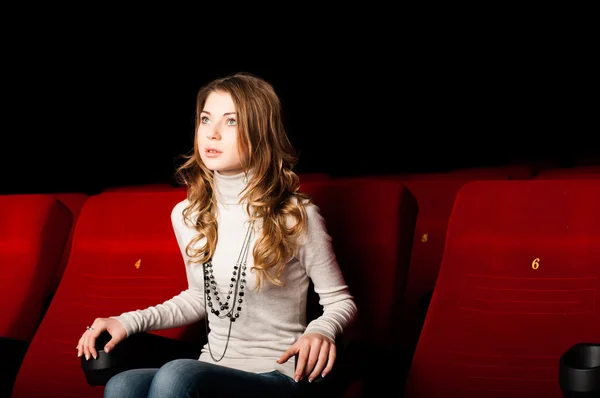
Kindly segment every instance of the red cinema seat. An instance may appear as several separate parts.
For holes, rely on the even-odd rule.
[[[171,192],[105,193],[89,197],[82,209],[74,236],[69,261],[56,294],[27,352],[15,383],[13,398],[102,397],[104,387],[90,387],[87,383],[75,348],[78,340],[85,329],[96,317],[106,317],[158,304],[178,294],[187,288],[186,274],[182,257],[172,228],[171,213],[175,205],[186,197],[186,191]],[[153,332],[162,336],[185,340],[196,338],[201,331],[190,326]]]
[[[532,170],[528,166],[519,165],[454,170],[446,173],[402,174],[378,178],[398,179],[408,188],[417,200],[419,210],[411,254],[411,261],[407,281],[405,297],[403,301],[402,322],[403,326],[399,335],[404,348],[410,352],[414,350],[434,287],[444,250],[448,222],[457,193],[462,186],[470,181],[485,180],[496,180],[527,179],[531,178]]]
[[[457,193],[461,187],[470,181],[455,179],[445,180],[425,180],[405,181],[404,183],[415,197],[419,208],[419,214],[416,224],[406,285],[406,290],[403,302],[402,319],[403,326],[399,335],[403,346],[410,351],[414,350],[429,303],[429,299],[434,288],[444,251],[447,227]]]
[[[50,293],[52,286],[71,227],[72,217],[68,209],[53,196],[44,194],[0,195],[0,303],[2,303],[0,313],[0,396],[6,396],[11,387],[26,349],[43,317],[47,298]]]
[[[564,168],[548,169],[542,170],[537,174],[536,179],[600,179],[600,165],[595,166],[581,166],[569,168]]]
[[[363,377],[359,383],[352,387],[345,396],[370,396],[376,391],[385,391],[390,387],[385,382],[399,376],[387,377],[400,367],[399,354],[394,351],[398,348],[396,337],[400,327],[399,317],[410,257],[410,253],[417,213],[416,202],[405,186],[396,181],[357,179],[336,179],[328,181],[316,181],[303,184],[302,191],[308,193],[321,211],[326,223],[338,261],[358,308],[357,339],[368,346],[368,354],[361,364]],[[391,365],[383,365],[382,353],[394,358]]]
[[[600,334],[600,315],[598,311],[598,293],[600,283],[600,181],[529,180],[525,181],[482,181],[468,183],[459,191],[449,223],[444,255],[427,315],[413,359],[406,389],[405,398],[436,398],[456,396],[464,398],[562,398],[558,380],[559,358],[568,348],[582,341],[598,342]]]
[[[70,210],[72,217],[72,224],[68,239],[63,252],[60,265],[57,272],[54,284],[52,288],[52,294],[57,289],[68,261],[72,244],[72,239],[81,209],[89,197],[87,194],[79,192],[63,192],[61,193],[54,193],[54,196]]]

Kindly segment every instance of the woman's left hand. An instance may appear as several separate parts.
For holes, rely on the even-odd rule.
[[[335,343],[326,337],[318,333],[309,333],[303,335],[289,348],[282,355],[277,362],[281,364],[284,363],[294,355],[298,356],[296,365],[295,378],[296,382],[300,381],[303,377],[308,376],[308,381],[311,382],[319,376],[324,377],[332,370],[336,357],[336,347]]]

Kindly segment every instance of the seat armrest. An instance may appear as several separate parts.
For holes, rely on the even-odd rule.
[[[103,348],[111,338],[109,332],[103,332],[96,341],[97,359],[81,357],[81,366],[89,386],[104,386],[111,377],[126,370],[142,368],[157,368],[174,359],[186,358],[199,359],[201,346],[178,340],[168,338],[149,333],[137,333],[125,339],[115,346],[113,350],[109,353],[104,352]]]

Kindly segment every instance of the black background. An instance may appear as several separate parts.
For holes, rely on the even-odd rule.
[[[201,85],[212,79],[237,71],[253,72],[271,82],[281,98],[288,132],[301,157],[297,172],[327,172],[333,175],[349,175],[441,171],[457,168],[527,163],[567,166],[574,164],[599,163],[597,61],[585,38],[533,31],[526,34],[510,34],[510,26],[496,33],[483,35],[473,31],[445,34],[442,30],[428,36],[422,31],[386,35],[382,41],[357,35],[340,37],[334,35],[310,41],[272,37],[265,40],[222,42],[204,35],[195,40],[138,34],[107,38],[101,34],[82,40],[76,32],[40,32],[28,41],[7,40],[3,52],[3,124],[1,144],[1,193],[85,191],[92,194],[110,186],[171,182],[179,155],[191,151],[196,94]]]

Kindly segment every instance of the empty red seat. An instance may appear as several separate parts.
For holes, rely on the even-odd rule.
[[[42,319],[53,284],[71,228],[72,216],[68,209],[52,195],[40,194],[0,195],[0,301],[2,305],[0,312],[0,396],[6,396],[11,389],[16,372],[19,367],[29,343]]]
[[[511,180],[530,179],[532,175],[532,169],[525,165],[509,165],[505,166],[452,170],[446,173],[398,174],[377,177],[400,180],[412,193],[417,201],[419,210],[411,254],[411,259],[405,297],[403,302],[402,321],[403,325],[399,336],[404,348],[410,351],[415,347],[430,297],[434,287],[444,250],[448,222],[457,193],[462,186],[470,181],[485,180]]]
[[[406,290],[403,302],[402,320],[403,326],[399,335],[402,344],[409,350],[413,350],[416,345],[430,296],[434,288],[444,251],[447,226],[457,193],[461,187],[470,181],[455,179],[445,180],[426,180],[404,181],[405,184],[417,200],[419,210],[411,252],[411,259],[408,273]]]
[[[400,364],[398,360],[391,365],[384,365],[379,355],[384,351],[392,357],[398,347],[396,336],[401,326],[399,317],[410,258],[410,251],[417,214],[416,201],[404,185],[397,181],[355,178],[307,182],[302,185],[302,190],[312,196],[315,203],[320,209],[326,223],[338,261],[358,307],[358,319],[357,330],[359,340],[365,342],[373,349],[367,358],[375,363],[364,362],[360,365],[375,373],[372,380],[367,376],[363,384],[359,384],[348,392],[347,397],[387,390],[389,386],[384,375],[398,368]]]
[[[406,391],[406,398],[433,398],[455,396],[466,398],[558,398],[562,397],[558,382],[558,365],[561,354],[574,344],[583,341],[597,342],[600,338],[600,315],[598,311],[598,291],[600,284],[600,181],[529,180],[525,181],[482,181],[468,183],[459,191],[449,223],[443,259],[429,308],[412,363]]]
[[[188,288],[182,256],[172,229],[171,214],[174,206],[186,197],[186,191],[171,192],[107,193],[91,196],[83,206],[73,239],[69,261],[56,294],[28,350],[15,383],[13,398],[47,397],[103,397],[103,387],[88,387],[75,347],[78,340],[89,324],[97,317],[106,317],[158,304]],[[188,328],[177,328],[153,332],[163,336],[186,340]]]

